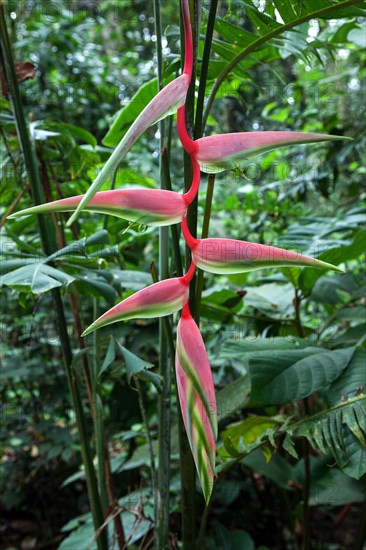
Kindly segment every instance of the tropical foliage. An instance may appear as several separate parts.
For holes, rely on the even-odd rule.
[[[365,502],[366,420],[363,287],[364,222],[362,149],[366,138],[359,113],[363,107],[365,7],[362,2],[275,3],[233,2],[218,7],[215,0],[208,6],[191,5],[192,38],[188,4],[184,1],[185,44],[181,55],[176,7],[162,9],[156,0],[154,15],[137,2],[124,7],[123,18],[114,4],[60,11],[44,4],[38,12],[21,10],[21,5],[1,7],[3,94],[1,115],[3,190],[1,285],[3,290],[2,453],[0,472],[6,517],[30,507],[30,496],[37,485],[39,503],[32,521],[51,525],[43,539],[60,548],[97,547],[176,547],[192,548],[196,539],[210,548],[263,547],[311,547],[314,542],[361,548],[366,525],[350,523],[347,512]],[[47,515],[48,487],[40,488],[48,478],[66,501],[71,494],[76,505],[61,517]],[[20,85],[23,65],[14,66],[9,37],[14,37],[15,60],[36,63],[36,77]],[[340,524],[338,531],[320,528],[327,508]],[[207,505],[195,488],[194,462]],[[157,44],[157,78],[153,76],[153,42]],[[20,544],[9,523],[8,540]],[[183,308],[180,321],[170,316]],[[49,22],[61,33],[49,33]],[[125,30],[121,49],[119,28]],[[70,219],[61,213],[76,211]],[[141,55],[133,56],[137,43]]]

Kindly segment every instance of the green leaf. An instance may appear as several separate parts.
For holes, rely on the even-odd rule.
[[[117,344],[124,358],[126,363],[127,373],[127,378],[129,385],[132,385],[132,377],[136,375],[141,379],[148,382],[152,382],[158,391],[161,391],[163,384],[163,378],[159,375],[148,371],[155,366],[154,365],[143,360],[129,351],[125,348],[117,341]]]
[[[270,479],[280,487],[286,490],[291,490],[291,481],[298,482],[298,475],[294,467],[284,458],[278,455],[273,455],[270,462],[266,462],[265,456],[259,448],[243,459],[241,463],[249,467],[254,471],[263,475]]]
[[[345,399],[354,397],[358,392],[366,390],[366,349],[357,349],[354,354],[349,364],[338,379],[331,384],[326,396],[327,400],[330,405],[334,405]]]
[[[94,540],[94,528],[91,514],[88,513],[77,517],[70,521],[62,528],[62,532],[71,531],[70,535],[61,542],[58,550],[69,550],[84,549],[97,550],[97,546]],[[129,542],[129,547],[142,538],[151,528],[151,523],[148,519],[136,517],[132,512],[123,511],[121,516],[126,538]],[[139,501],[138,492],[136,495],[130,494],[130,501],[134,499],[133,505],[137,506]],[[114,542],[114,538],[113,530],[109,529],[109,535],[110,539],[109,544],[111,548]],[[122,499],[121,505],[125,504],[128,498],[128,494],[124,503]],[[111,522],[113,518],[106,518]]]
[[[249,367],[252,383],[251,402],[267,404],[284,404],[302,399],[325,387],[338,378],[350,362],[354,352],[354,348],[330,351],[309,348],[299,352],[295,351],[283,352],[276,352],[258,357],[250,357],[249,362]]]
[[[109,271],[112,273],[114,281],[120,288],[120,291],[131,290],[137,291],[151,284],[151,274],[142,271],[128,270],[121,270],[113,269]]]
[[[331,453],[341,469],[350,476],[358,479],[366,473],[366,396],[363,394],[348,401],[294,423],[286,428],[286,432],[289,436],[306,437],[311,445],[319,450],[323,454]]]
[[[321,459],[311,459],[311,480],[310,497],[309,502],[310,506],[342,506],[352,503],[359,503],[364,501],[366,488],[364,483],[354,480],[336,467],[329,468],[329,464],[332,459],[329,455]],[[299,468],[303,468],[303,460],[297,464]]]
[[[112,364],[115,359],[115,341],[113,337],[110,340],[106,354],[102,365],[98,374],[99,378],[103,372]]]
[[[359,258],[364,252],[366,236],[366,230],[360,230],[355,235],[353,240],[350,244],[332,247],[319,255],[317,255],[317,259],[337,265],[350,260]],[[303,270],[298,280],[301,290],[307,295],[313,288],[317,280],[324,275],[321,271],[311,270]]]
[[[117,296],[116,290],[109,284],[105,280],[102,276],[102,274],[89,270],[85,270],[83,273],[77,274],[75,284],[79,291],[85,294],[90,296],[90,295],[98,297],[102,296],[109,304],[114,304]]]
[[[23,292],[33,292],[34,294],[38,294],[46,292],[54,288],[61,287],[65,288],[75,280],[75,278],[57,269],[42,263],[34,263],[17,269],[8,273],[0,278],[0,285],[5,285],[16,290]]]
[[[69,256],[73,259],[79,256],[86,256],[86,247],[88,246],[110,244],[110,241],[108,233],[106,230],[100,230],[95,233],[89,237],[80,239],[76,241],[59,250],[44,260],[46,262],[51,261],[62,258],[65,256]]]
[[[257,36],[254,34],[248,31],[221,18],[215,18],[215,29],[221,37],[229,43],[237,45],[241,47],[245,47],[249,44],[256,40]]]
[[[246,531],[237,529],[233,530],[229,530],[221,524],[217,524],[213,532],[215,544],[215,550],[236,550],[240,549],[251,550],[255,550],[255,545],[253,540],[251,536]]]
[[[268,436],[271,432],[271,437],[274,432],[274,428],[278,427],[278,422],[272,418],[262,416],[252,415],[243,420],[227,426],[221,435],[225,448],[229,454],[232,454],[232,449],[235,449],[234,457],[244,452],[250,452],[251,447],[258,444],[264,436]],[[230,446],[227,445],[228,442]]]
[[[71,124],[69,124],[63,123],[62,126],[69,130],[72,135],[77,137],[81,139],[84,143],[86,143],[90,145],[94,148],[97,144],[97,140],[94,136],[93,134],[81,127]]]
[[[117,146],[131,125],[142,111],[156,95],[158,90],[158,82],[156,77],[148,82],[143,84],[130,100],[128,104],[117,113],[111,127],[103,140],[103,144],[110,147]],[[165,79],[165,85],[173,80],[173,74],[171,76]]]
[[[288,338],[284,337],[262,338],[248,337],[247,339],[241,340],[229,340],[224,343],[220,351],[220,357],[226,358],[244,360],[252,356],[257,356],[263,352],[270,352],[272,355],[284,350],[299,350],[308,347],[309,343],[305,340],[294,337]]]
[[[218,421],[220,421],[235,413],[236,411],[241,409],[245,406],[249,399],[250,387],[250,378],[247,372],[245,374],[218,392],[216,396],[217,404],[217,411]]]
[[[111,127],[103,140],[103,144],[106,146],[113,147],[117,145],[137,117],[153,98],[157,94],[158,86],[157,78],[155,78],[150,81],[142,85],[134,95],[126,106],[119,111],[118,112],[113,122]]]

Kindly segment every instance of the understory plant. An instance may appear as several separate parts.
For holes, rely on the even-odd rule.
[[[345,271],[327,261],[282,248],[237,239],[198,237],[192,219],[203,173],[213,180],[215,174],[240,168],[253,157],[286,146],[346,139],[332,134],[279,131],[238,132],[200,136],[193,132],[191,122],[192,92],[195,88],[197,57],[197,38],[192,31],[189,0],[181,0],[184,43],[184,61],[181,74],[160,90],[140,112],[102,168],[85,194],[43,203],[41,194],[37,194],[37,177],[33,189],[35,206],[10,214],[8,219],[34,214],[40,215],[57,212],[73,212],[66,225],[71,227],[83,210],[118,217],[140,225],[164,228],[172,226],[172,240],[176,256],[175,276],[167,277],[160,272],[160,279],[129,296],[102,314],[95,308],[96,318],[80,336],[87,336],[97,330],[115,323],[132,319],[151,319],[168,317],[166,324],[160,324],[160,336],[171,360],[175,356],[175,381],[183,423],[205,501],[209,507],[215,483],[227,466],[223,464],[216,468],[219,405],[216,400],[213,377],[208,356],[199,326],[199,306],[202,290],[202,271],[217,275],[233,275],[269,268],[287,269],[296,290],[297,314],[301,303],[299,284],[303,271],[299,269]],[[180,193],[169,189],[125,188],[99,191],[104,184],[114,181],[118,167],[136,141],[150,126],[175,113],[178,138],[185,155],[185,167],[189,182],[185,191]],[[104,492],[101,458],[105,452],[103,426],[97,410],[92,410],[98,446],[98,485],[96,480],[87,439],[84,416],[71,366],[73,361],[69,355],[69,382],[82,441],[83,457],[93,515],[96,541],[100,549],[109,546],[104,534],[106,523],[102,515],[99,496]],[[283,419],[267,417],[262,423],[256,441],[257,448],[262,447],[265,435],[272,444],[275,437],[284,438],[284,448],[294,457],[298,455],[291,436],[312,438],[303,425],[289,427]],[[234,464],[246,455],[251,442],[247,435],[251,428],[249,424],[229,427],[223,436],[225,450]],[[157,481],[155,496],[156,548],[166,548],[168,543],[167,511],[158,512],[170,503],[164,484]],[[70,250],[59,251],[48,248],[45,252],[46,258],[34,269],[33,280],[40,274],[57,277],[53,263]],[[27,128],[17,125],[19,138],[29,157],[30,172],[36,173],[37,169],[31,142],[27,139]],[[89,388],[91,408],[99,408],[98,382],[92,375]],[[177,257],[181,257],[180,235],[186,246],[186,274],[179,273]],[[327,383],[333,382],[351,360],[353,351],[345,354],[342,368],[328,376]],[[183,538],[186,549],[191,544],[195,526],[188,525]],[[169,470],[169,456],[160,452],[158,466]],[[171,249],[161,232],[160,247],[166,247],[162,252],[168,258]],[[12,79],[11,55],[6,50],[8,81]],[[266,403],[271,404],[281,402],[277,395],[268,394]],[[365,420],[363,408],[357,412],[362,432]],[[59,295],[54,291],[62,325],[62,309]],[[183,510],[188,516],[189,501],[183,494]],[[293,400],[307,398],[307,390],[294,395]],[[204,96],[206,82],[202,66],[200,74]],[[184,468],[184,442],[181,433],[180,450]],[[47,244],[46,228],[40,216],[40,227]],[[163,179],[164,173],[165,141],[161,150]],[[178,323],[172,323],[170,316],[181,311]],[[129,352],[121,348],[127,364]],[[169,379],[162,378],[162,384],[170,387]],[[211,25],[215,16],[215,7],[210,13]],[[163,439],[163,427],[159,425],[159,438]],[[200,19],[193,8],[195,24]],[[220,459],[226,454],[220,446]],[[187,490],[194,492],[194,481]],[[119,533],[120,541],[123,537],[123,526]],[[209,48],[213,34],[206,41]],[[157,27],[157,38],[162,39]],[[209,222],[210,204],[207,209]],[[179,224],[180,236],[175,224]],[[169,401],[162,406],[170,407]]]
[[[328,263],[293,252],[265,245],[228,239],[195,239],[190,233],[187,222],[187,210],[196,197],[199,189],[201,171],[211,174],[234,168],[240,160],[285,145],[339,139],[344,139],[340,136],[294,132],[253,132],[222,134],[194,140],[188,134],[185,117],[185,100],[192,76],[193,62],[193,45],[188,0],[182,0],[185,43],[185,59],[182,75],[165,87],[145,108],[127,132],[84,197],[72,197],[22,211],[21,215],[75,210],[67,224],[72,223],[83,207],[102,213],[116,215],[141,224],[165,225],[180,221],[184,239],[191,252],[191,266],[184,277],[163,280],[151,285],[119,303],[100,317],[83,332],[82,336],[112,323],[137,317],[150,318],[166,316],[182,310],[182,315],[177,327],[176,366],[176,381],[181,409],[187,434],[206,502],[210,500],[214,481],[217,428],[216,402],[212,376],[205,348],[198,328],[191,315],[188,302],[190,285],[197,267],[205,271],[218,274],[226,273],[233,274],[269,267],[304,266],[343,271]],[[115,190],[97,193],[98,188],[108,179],[141,133],[152,124],[176,109],[179,140],[192,161],[193,176],[191,186],[188,192],[182,195],[171,191],[138,189],[128,190]],[[18,217],[15,213],[10,218]]]

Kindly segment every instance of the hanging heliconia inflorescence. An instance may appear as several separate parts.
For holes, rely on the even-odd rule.
[[[302,266],[340,270],[334,266],[316,259],[275,247],[231,239],[196,239],[190,234],[186,218],[187,210],[197,195],[200,183],[200,172],[215,173],[234,168],[238,161],[282,146],[343,138],[336,136],[283,131],[232,133],[204,137],[195,141],[188,135],[185,119],[185,104],[187,91],[191,82],[193,63],[193,47],[188,0],[181,0],[185,41],[185,56],[183,74],[161,90],[145,108],[131,126],[85,195],[67,198],[24,210],[8,217],[63,211],[74,211],[67,224],[72,223],[82,209],[109,214],[142,224],[160,226],[181,223],[183,236],[192,254],[192,263],[186,275],[157,282],[127,298],[102,315],[84,331],[83,335],[115,322],[135,318],[151,318],[162,317],[183,310],[177,329],[176,362],[176,376],[180,405],[185,426],[206,503],[210,499],[214,482],[217,426],[216,404],[213,380],[205,347],[198,327],[191,315],[188,304],[189,286],[195,272],[196,266],[205,271],[218,274],[242,273],[267,267]],[[177,111],[177,129],[181,144],[192,160],[193,174],[192,183],[188,193],[182,194],[166,190],[135,188],[97,192],[115,170],[132,145],[147,128],[162,118]]]

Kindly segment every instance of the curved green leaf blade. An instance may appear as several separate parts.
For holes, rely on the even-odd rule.
[[[311,355],[303,357],[296,361],[296,353],[306,353],[306,349],[301,352],[276,353],[271,355],[249,358],[249,365],[252,382],[252,390],[251,401],[255,403],[276,404],[290,403],[304,398],[325,387],[338,378],[348,365],[352,358],[355,348],[348,348],[339,350],[328,351],[317,349]]]

